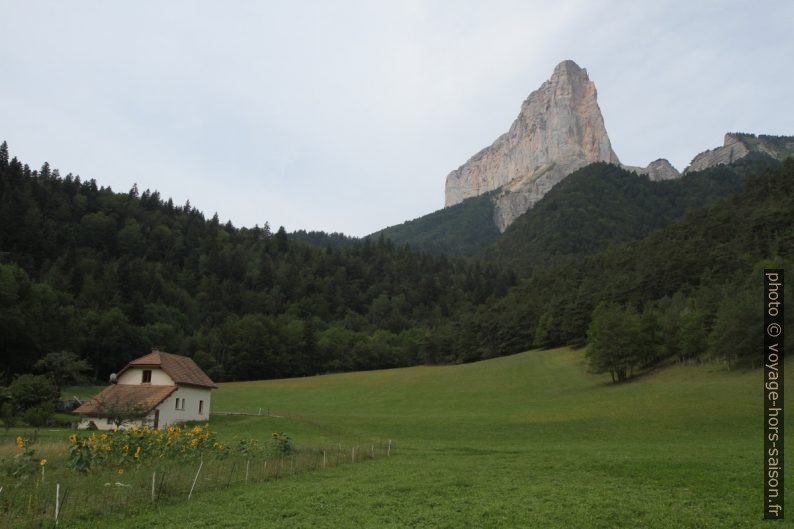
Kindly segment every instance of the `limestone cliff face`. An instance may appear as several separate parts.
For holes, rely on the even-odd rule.
[[[685,170],[685,172],[697,171],[722,164],[729,164],[747,155],[750,151],[737,135],[731,133],[727,133],[724,138],[724,146],[704,151],[696,156]]]
[[[542,197],[552,187],[572,172],[592,162],[601,161],[619,164],[619,160],[612,149],[596,99],[596,89],[586,72],[572,61],[564,61],[556,67],[550,79],[528,97],[509,131],[501,136],[489,147],[485,148],[447,176],[445,190],[445,205],[450,206],[477,195],[501,188],[496,197],[495,223],[501,231]]]
[[[622,167],[627,170],[636,172],[638,174],[647,175],[651,181],[655,181],[673,179],[680,177],[681,173],[671,165],[669,161],[665,159],[657,159],[649,164],[647,167],[640,167],[623,165]]]
[[[724,146],[704,151],[696,156],[684,172],[696,171],[719,165],[732,163],[746,156],[752,152],[759,152],[780,160],[794,155],[794,137],[788,136],[774,136],[739,133],[726,133],[724,139]]]

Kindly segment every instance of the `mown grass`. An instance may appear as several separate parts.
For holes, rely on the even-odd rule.
[[[191,501],[162,502],[124,515],[101,517],[91,527],[450,527],[594,527],[762,527],[761,370],[729,372],[714,364],[669,367],[627,384],[611,385],[604,377],[587,374],[581,350],[536,351],[467,365],[412,368],[270,381],[224,384],[213,394],[214,411],[247,411],[264,415],[212,417],[213,428],[228,436],[267,436],[273,431],[287,431],[300,446],[310,447],[350,440],[360,443],[395,441],[393,456],[302,474],[277,481],[197,494]]]

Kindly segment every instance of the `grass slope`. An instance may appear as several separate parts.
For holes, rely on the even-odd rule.
[[[392,457],[338,467],[268,483],[201,494],[192,501],[164,505],[121,519],[97,520],[95,527],[146,528],[297,527],[557,527],[561,528],[664,527],[761,527],[761,371],[728,372],[715,365],[675,366],[618,387],[586,372],[581,349],[540,350],[466,365],[411,368],[272,381],[222,384],[213,401],[215,411],[268,410],[282,417],[213,417],[213,426],[230,434],[267,435],[275,429],[287,430],[301,444],[330,443],[342,438],[366,442],[391,438],[398,444]]]

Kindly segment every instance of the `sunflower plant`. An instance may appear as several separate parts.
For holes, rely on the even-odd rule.
[[[34,474],[40,472],[40,468],[47,464],[46,458],[36,455],[36,450],[33,443],[30,439],[20,436],[16,436],[15,443],[20,452],[16,453],[9,461],[5,461],[3,465],[3,473],[15,478],[23,478]]]
[[[71,445],[70,454],[70,467],[80,472],[86,472],[93,468],[108,467],[121,468],[164,459],[186,460],[199,457],[216,452],[221,455],[225,447],[216,441],[216,433],[210,429],[208,425],[197,426],[171,426],[163,430],[153,429],[148,426],[119,429],[99,434],[95,432],[86,435],[72,434],[69,439]]]

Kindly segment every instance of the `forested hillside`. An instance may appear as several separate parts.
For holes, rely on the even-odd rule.
[[[436,336],[439,341],[436,350],[455,351],[455,356],[438,360],[471,360],[522,351],[534,346],[585,342],[595,309],[601,304],[604,321],[630,320],[628,331],[643,340],[636,345],[635,368],[671,358],[682,360],[706,354],[732,365],[757,365],[762,352],[757,345],[762,332],[762,273],[763,267],[792,269],[794,254],[794,159],[789,158],[781,167],[764,171],[749,178],[744,192],[709,208],[692,211],[668,227],[640,241],[612,246],[599,254],[575,260],[563,266],[541,270],[515,288],[505,298],[485,304],[474,313],[465,315]]]
[[[46,164],[36,172],[9,156],[5,143],[0,150],[0,334],[3,338],[3,377],[30,370],[35,362],[48,352],[71,351],[90,362],[94,376],[100,379],[154,347],[191,356],[217,380],[255,379],[305,375],[331,371],[390,367],[427,362],[430,330],[454,314],[504,294],[514,282],[512,274],[495,268],[470,265],[401,248],[385,240],[352,242],[336,247],[319,247],[290,239],[282,227],[273,234],[269,227],[240,228],[220,223],[217,215],[208,219],[188,203],[179,206],[149,190],[118,193],[70,174],[64,177]]]
[[[191,356],[217,380],[257,379],[440,362],[464,362],[522,351],[532,347],[584,342],[606,328],[616,328],[638,345],[629,372],[669,359],[685,360],[705,353],[733,364],[754,365],[759,353],[753,340],[759,324],[760,270],[765,266],[790,267],[794,248],[794,161],[770,170],[768,160],[757,159],[686,176],[679,182],[652,182],[603,163],[587,167],[552,191],[531,212],[545,213],[548,226],[530,216],[515,223],[489,261],[457,259],[420,253],[382,237],[357,240],[340,234],[271,232],[270,227],[239,228],[205,216],[187,203],[181,207],[149,190],[118,193],[45,166],[36,172],[9,156],[5,143],[0,150],[0,328],[3,339],[3,379],[32,370],[35,362],[48,353],[70,350],[89,362],[98,380],[153,347]],[[528,274],[520,281],[499,261],[517,262],[542,255],[542,265],[522,268]],[[615,365],[592,358],[593,368],[615,373]],[[712,207],[691,210],[678,220],[683,211],[711,200]],[[745,190],[729,198],[719,198],[740,187]]]
[[[500,235],[493,218],[494,212],[493,193],[487,193],[477,197],[471,198],[455,205],[403,223],[386,228],[371,235],[376,238],[382,235],[399,245],[408,245],[415,249],[436,255],[459,256],[471,256],[496,241]]]
[[[509,266],[526,277],[533,271],[552,266],[559,266],[606,249],[609,245],[639,240],[670,224],[689,210],[707,206],[722,198],[736,193],[743,189],[747,176],[780,164],[774,158],[759,154],[752,154],[732,165],[716,167],[688,174],[678,179],[654,181],[614,165],[601,162],[589,165],[573,173],[553,188],[531,209],[517,219],[493,245],[483,250],[483,258]]]
[[[475,257],[507,266],[524,276],[544,267],[561,265],[585,255],[592,255],[614,244],[642,239],[654,231],[665,227],[689,210],[706,206],[743,189],[747,176],[780,164],[776,159],[761,153],[752,153],[736,163],[689,173],[679,179],[654,181],[611,164],[600,162],[591,164],[573,173],[551,189],[536,205],[518,218],[500,235],[494,223],[493,192],[465,200],[461,203],[374,233],[373,237],[384,236],[400,246],[406,244],[415,249],[438,255]],[[301,239],[320,244],[340,244],[345,240],[337,234],[311,234],[301,234]]]

